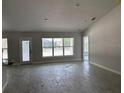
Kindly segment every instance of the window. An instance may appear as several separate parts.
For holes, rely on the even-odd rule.
[[[53,38],[54,44],[54,56],[62,56],[63,54],[63,38]]]
[[[52,56],[53,55],[52,46],[53,46],[52,43],[52,38],[42,38],[42,43],[43,55],[44,57],[48,56]]]
[[[3,63],[7,63],[8,61],[8,51],[7,38],[3,38],[2,41],[2,57]]]
[[[64,38],[64,55],[73,55],[73,38]]]
[[[73,42],[74,44],[73,40],[74,42],[73,38],[42,38],[42,51],[43,57],[58,56],[64,56],[73,55]]]

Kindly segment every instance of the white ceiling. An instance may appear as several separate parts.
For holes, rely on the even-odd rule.
[[[94,22],[98,20],[99,18],[103,16],[107,13],[117,5],[117,0],[3,0],[3,31],[45,31],[77,31],[82,30],[86,28]],[[95,21],[91,21],[92,16],[93,17],[97,17]],[[76,4],[79,4],[79,6],[76,6]],[[44,20],[44,19],[48,19],[49,20]]]

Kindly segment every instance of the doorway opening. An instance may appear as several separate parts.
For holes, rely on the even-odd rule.
[[[89,60],[89,40],[88,36],[84,36],[83,39],[83,60],[84,62],[88,62]]]
[[[22,39],[21,42],[21,60],[22,64],[26,64],[31,62],[31,40],[29,39]]]

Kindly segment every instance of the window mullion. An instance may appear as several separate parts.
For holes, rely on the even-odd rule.
[[[64,38],[62,39],[63,41],[63,57],[64,55]]]
[[[54,39],[52,37],[52,56],[54,56],[54,40],[53,42]]]

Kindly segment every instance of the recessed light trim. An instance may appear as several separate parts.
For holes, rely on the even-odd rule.
[[[48,19],[46,18],[43,20],[48,21]]]
[[[75,6],[78,7],[81,5],[78,3],[77,2]]]
[[[96,18],[96,17],[94,17],[90,19],[92,20],[90,21],[94,21]]]

